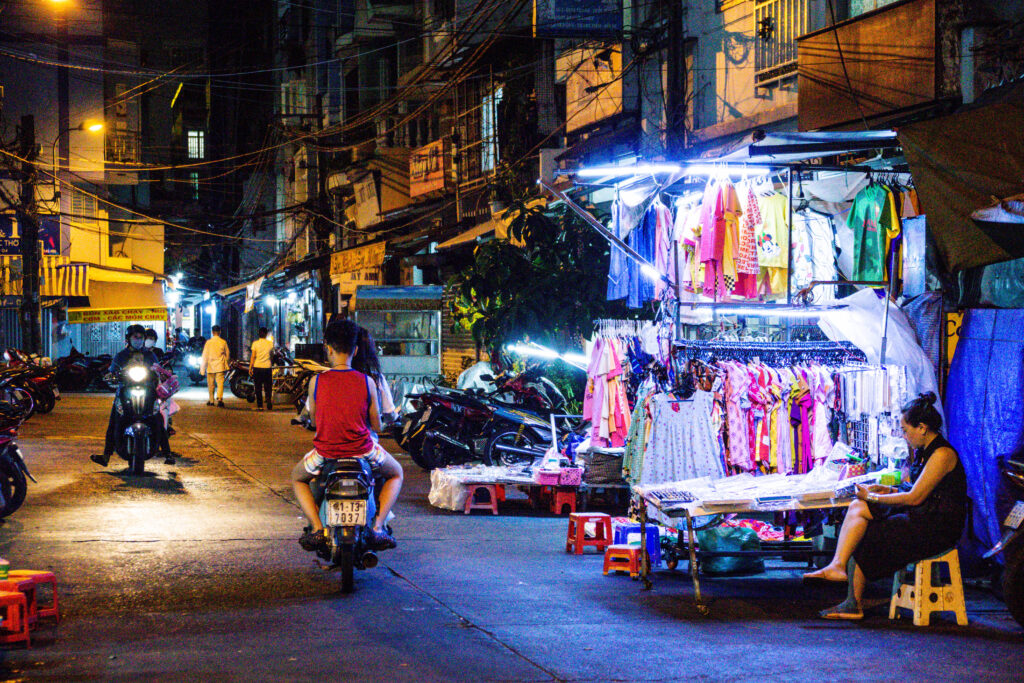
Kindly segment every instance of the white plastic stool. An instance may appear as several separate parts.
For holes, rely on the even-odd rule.
[[[958,625],[964,626],[968,624],[959,562],[958,552],[955,548],[943,554],[917,562],[914,568],[914,579],[910,580],[910,566],[895,573],[889,615],[890,620],[899,618],[899,609],[906,609],[912,612],[914,626],[928,626],[932,612],[954,612]],[[940,584],[937,572],[943,564],[948,566],[950,580],[949,584]]]

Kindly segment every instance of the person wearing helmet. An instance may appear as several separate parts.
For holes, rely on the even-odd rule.
[[[154,353],[145,347],[145,330],[141,325],[133,324],[126,329],[126,348],[120,351],[112,360],[108,372],[115,376],[119,376],[123,368],[134,361],[150,367],[158,362]],[[105,437],[104,449],[102,454],[94,454],[89,457],[92,461],[104,467],[108,466],[109,460],[115,449],[115,438],[118,416],[115,405],[112,406]],[[165,463],[170,464],[174,462],[170,452],[168,439],[165,431],[161,429],[162,433],[158,435],[165,458]]]
[[[144,348],[152,352],[157,357],[158,361],[162,361],[164,356],[164,351],[157,345],[159,336],[155,329],[146,327],[145,332]]]

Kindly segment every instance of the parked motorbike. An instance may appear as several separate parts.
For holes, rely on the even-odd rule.
[[[56,385],[62,391],[86,391],[90,390],[105,391],[110,391],[111,387],[105,382],[103,378],[109,368],[112,358],[109,354],[104,354],[94,357],[86,356],[73,347],[68,356],[58,358],[54,365],[56,369]]]
[[[293,359],[289,357],[286,350],[278,348],[273,354],[274,372],[271,397],[286,396],[296,409],[297,413],[301,413],[308,391],[309,382],[313,376],[329,368],[315,361],[306,359]],[[233,394],[250,402],[255,402],[255,385],[248,369],[248,363],[243,361],[234,361],[226,379]]]
[[[434,391],[409,396],[416,410],[405,416],[397,439],[400,446],[407,451],[418,465],[428,470],[453,464],[481,460],[488,465],[508,465],[529,462],[543,453],[544,445],[550,441],[550,425],[540,417],[481,393],[467,392],[437,387]]]
[[[567,401],[561,390],[550,380],[542,374],[542,366],[535,365],[527,368],[524,372],[514,375],[501,374],[496,377],[486,374],[479,376],[484,382],[494,382],[496,389],[493,395],[498,399],[543,417],[564,412]]]
[[[115,433],[115,452],[123,459],[129,462],[132,475],[142,475],[145,470],[145,461],[157,455],[160,449],[158,421],[162,424],[163,418],[157,393],[158,377],[153,370],[139,363],[132,363],[123,368],[118,378],[112,380],[118,382],[115,399],[115,407],[118,417],[118,427]]]
[[[1003,523],[1003,535],[999,542],[982,557],[991,558],[1003,552],[1004,564],[1002,576],[1002,593],[1008,609],[1017,622],[1024,626],[1024,461],[1009,458],[1003,460],[1001,468],[1004,476],[1012,486],[1018,500]]]
[[[56,384],[56,368],[41,364],[40,359],[36,357],[31,357],[15,349],[7,349],[6,356],[10,359],[7,367],[0,371],[0,375],[11,379],[12,384],[22,387],[32,396],[34,403],[34,412],[45,414],[51,412],[60,398],[60,391]]]
[[[23,404],[0,400],[0,518],[4,518],[16,511],[24,502],[27,492],[27,479],[35,481],[28,469],[16,440],[19,428],[29,414]]]
[[[327,530],[327,544],[317,553],[341,571],[341,588],[344,593],[350,593],[354,587],[354,569],[369,569],[378,565],[378,557],[369,545],[371,530],[367,525],[373,521],[376,515],[375,482],[370,465],[364,458],[328,460],[315,481],[315,498],[318,505],[321,522]]]

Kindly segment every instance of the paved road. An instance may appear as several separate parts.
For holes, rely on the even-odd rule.
[[[697,614],[685,575],[662,573],[649,593],[625,577],[602,577],[599,557],[564,554],[565,519],[536,514],[510,501],[508,516],[466,516],[434,510],[426,503],[429,479],[406,459],[407,482],[394,526],[401,545],[385,554],[380,568],[357,574],[357,593],[340,596],[337,575],[320,570],[296,542],[302,524],[286,477],[292,464],[309,445],[309,434],[288,424],[290,415],[255,413],[233,399],[226,409],[207,408],[201,400],[185,400],[173,446],[180,455],[177,465],[152,464],[152,474],[139,480],[125,475],[120,461],[103,471],[86,458],[101,445],[110,398],[71,395],[50,415],[37,417],[23,427],[21,444],[39,484],[31,485],[26,505],[0,527],[0,553],[17,567],[48,568],[59,574],[65,618],[59,626],[39,629],[31,650],[0,649],[0,668],[13,678],[68,680],[137,678],[165,679],[412,680],[700,680],[719,681],[808,680],[1019,680],[1024,636],[1000,606],[980,591],[970,592],[968,629],[945,624],[922,630],[887,622],[880,607],[861,625],[816,621],[815,611],[839,599],[834,591],[801,587],[796,570],[774,571],[763,577],[707,582],[715,601],[709,618]]]

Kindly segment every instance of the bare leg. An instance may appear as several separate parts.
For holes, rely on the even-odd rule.
[[[824,619],[838,619],[857,620],[863,618],[862,598],[866,584],[866,578],[862,571],[853,558],[848,561],[846,572],[850,578],[847,580],[848,591],[846,600],[834,607],[824,610],[820,614]]]
[[[836,550],[833,558],[827,566],[819,570],[805,574],[804,579],[820,579],[839,582],[846,581],[848,577],[846,567],[854,551],[861,541],[872,518],[869,508],[863,501],[856,500],[849,507],[838,537]]]
[[[315,476],[307,473],[301,460],[293,469],[291,474],[293,490],[303,512],[311,524],[313,531],[323,530],[323,526],[320,520],[318,510],[309,484]]]
[[[389,454],[382,468],[382,473],[386,479],[381,489],[379,500],[379,508],[373,526],[375,531],[383,530],[388,515],[398,498],[403,482],[403,471],[401,465]]]

